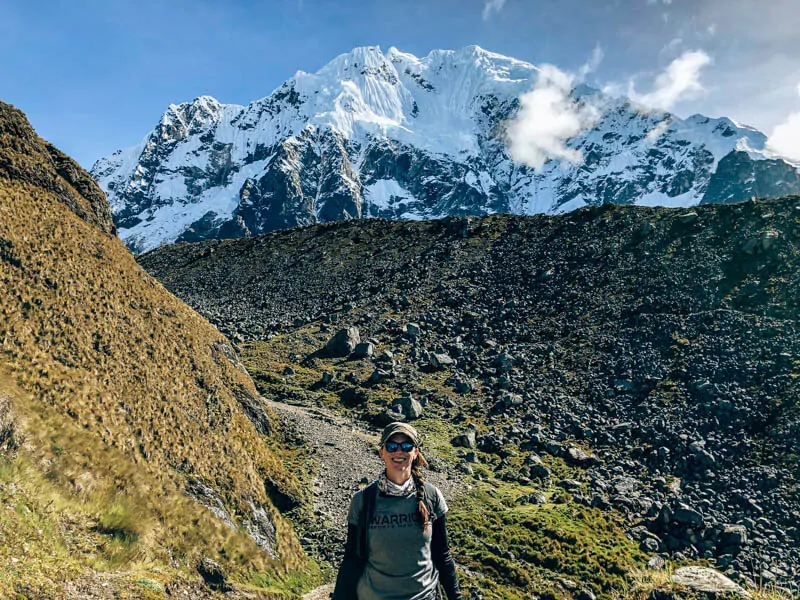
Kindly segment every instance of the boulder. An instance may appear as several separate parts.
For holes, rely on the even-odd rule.
[[[673,511],[672,520],[682,526],[683,525],[695,527],[703,524],[704,519],[703,515],[696,510],[684,504],[679,504],[677,508]]]
[[[404,326],[403,332],[409,336],[409,337],[414,338],[418,337],[421,333],[421,329],[418,323],[409,323]]]
[[[571,446],[567,448],[565,459],[570,463],[581,467],[586,468],[596,465],[600,461],[593,455],[589,454],[582,449],[576,446]]]
[[[374,345],[370,342],[361,342],[356,345],[353,352],[353,357],[357,359],[366,358],[371,358],[374,354]]]
[[[428,353],[428,362],[432,368],[437,370],[452,366],[455,362],[448,354],[442,353]]]
[[[391,373],[387,371],[380,369],[375,369],[372,373],[368,379],[367,383],[371,385],[376,385],[386,380],[391,377]]]
[[[747,543],[748,540],[747,529],[744,525],[726,525],[719,536],[719,541],[721,546],[730,547],[740,547]]]
[[[376,419],[379,425],[383,427],[393,422],[403,422],[408,421],[406,417],[403,413],[397,412],[393,410],[388,410],[379,414]]]
[[[516,500],[516,504],[522,505],[527,504],[534,504],[541,505],[547,502],[546,496],[540,492],[534,492],[534,493],[521,496]]]
[[[677,568],[672,577],[673,583],[684,586],[696,592],[701,592],[718,596],[727,595],[738,595],[747,598],[751,595],[740,586],[724,575],[713,569],[705,567],[694,566]]]
[[[332,357],[347,357],[355,350],[357,345],[360,344],[360,335],[357,327],[348,327],[348,328],[340,330],[328,341],[324,349],[325,354]]]
[[[420,418],[423,413],[423,408],[420,402],[414,399],[410,394],[394,400],[393,405],[393,409],[399,407],[402,414],[406,416],[408,420],[415,420]]]
[[[377,356],[377,360],[380,362],[390,363],[394,364],[394,354],[389,350],[384,350]]]
[[[477,447],[476,435],[476,431],[475,427],[471,425],[467,427],[465,432],[454,437],[451,441],[452,446],[474,449]]]
[[[549,480],[551,476],[551,471],[545,466],[540,464],[531,466],[529,473],[530,478],[545,481]]]
[[[511,393],[504,393],[500,401],[503,407],[508,408],[520,406],[524,403],[522,395]]]

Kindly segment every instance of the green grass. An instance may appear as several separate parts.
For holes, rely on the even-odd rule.
[[[552,594],[555,598],[569,597],[558,581],[564,578],[588,587],[599,596],[607,596],[624,585],[626,573],[647,559],[624,534],[621,524],[601,511],[578,505],[554,490],[545,490],[550,502],[542,505],[517,505],[513,502],[527,489],[518,485],[493,480],[476,484],[473,491],[452,505],[448,518],[452,531],[453,544],[458,561],[469,568],[483,572],[491,584],[482,586],[485,598],[523,599],[535,595]],[[560,497],[564,502],[555,503]]]

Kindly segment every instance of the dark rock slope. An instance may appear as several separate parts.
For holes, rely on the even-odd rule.
[[[797,442],[800,435],[800,331],[796,299],[800,290],[800,197],[707,206],[681,210],[609,206],[582,209],[564,216],[462,218],[413,223],[366,220],[295,229],[253,239],[172,245],[139,257],[142,265],[179,296],[239,341],[265,339],[320,321],[359,328],[362,341],[372,338],[404,345],[404,361],[385,368],[385,376],[413,382],[413,373],[434,368],[449,370],[453,397],[470,392],[482,399],[469,418],[483,428],[476,445],[485,452],[501,452],[509,444],[544,455],[556,455],[585,468],[588,488],[572,490],[576,501],[627,514],[631,532],[645,550],[689,558],[708,558],[727,571],[756,580],[797,581],[800,574],[800,504]],[[454,424],[465,418],[456,401],[452,412]],[[593,451],[597,459],[583,457],[577,446]]]

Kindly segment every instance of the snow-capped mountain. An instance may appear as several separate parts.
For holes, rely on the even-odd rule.
[[[338,57],[314,74],[299,72],[268,96],[245,106],[222,104],[209,96],[169,107],[154,130],[138,145],[97,161],[91,172],[107,193],[120,237],[137,253],[169,242],[256,235],[283,228],[349,218],[429,219],[453,215],[482,215],[495,212],[530,213],[567,211],[588,204],[608,203],[683,206],[800,192],[800,178],[796,167],[765,153],[765,135],[724,118],[712,119],[696,115],[684,120],[665,112],[649,112],[581,85],[572,98],[601,107],[601,115],[594,128],[568,141],[584,155],[583,165],[553,160],[537,171],[510,160],[505,141],[505,125],[517,112],[520,95],[533,87],[539,70],[533,65],[472,46],[456,51],[434,51],[421,59],[393,48],[363,47]]]

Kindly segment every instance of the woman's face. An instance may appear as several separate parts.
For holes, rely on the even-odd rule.
[[[419,450],[415,447],[409,452],[404,452],[399,446],[395,452],[387,452],[385,445],[380,448],[379,453],[385,465],[387,477],[393,482],[399,485],[404,484],[411,476],[412,463],[417,457]],[[404,434],[399,433],[391,436],[387,441],[400,443],[405,442],[411,442],[410,438]]]

